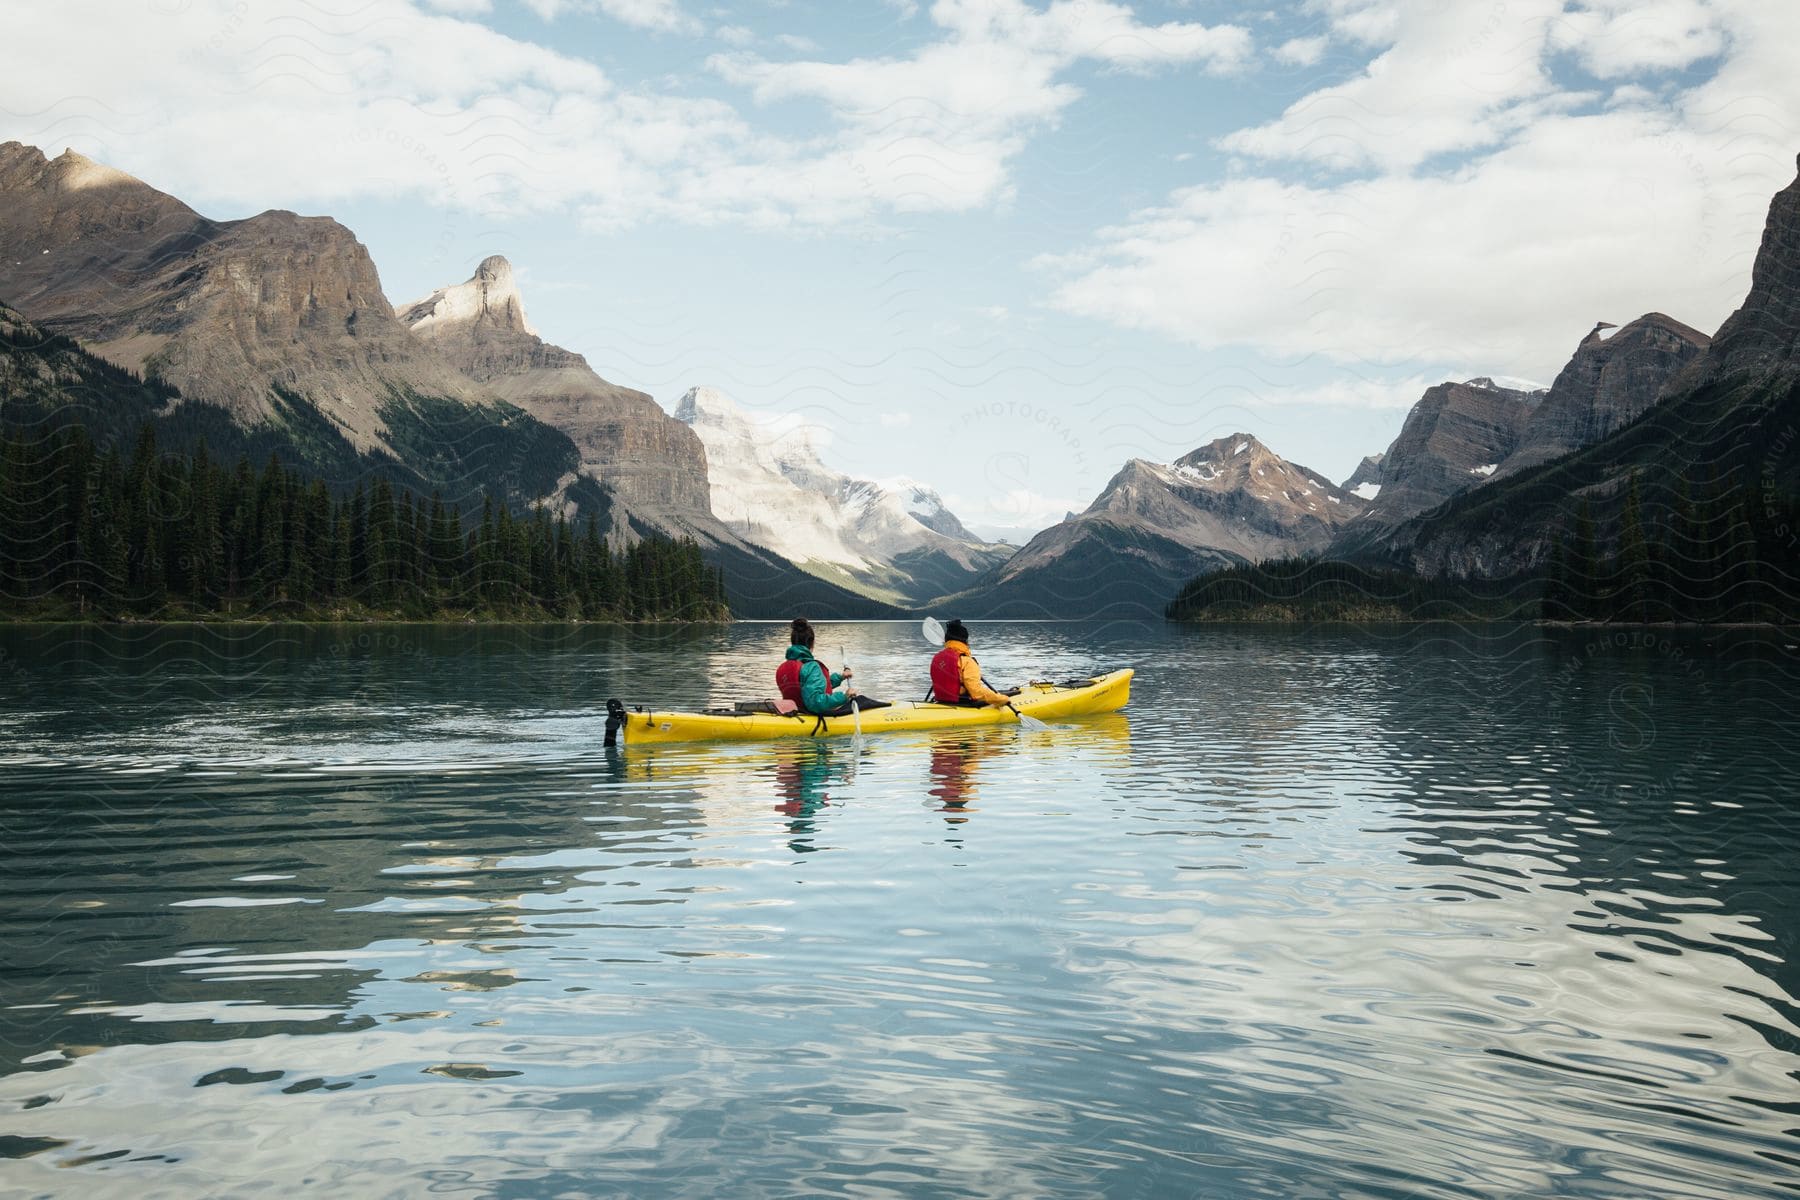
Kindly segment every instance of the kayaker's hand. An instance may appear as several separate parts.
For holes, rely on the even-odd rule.
[[[841,673],[841,678],[847,680],[853,676],[853,670],[847,666]]]
[[[854,698],[858,693],[854,687],[846,687],[845,691],[846,691],[847,698]]]

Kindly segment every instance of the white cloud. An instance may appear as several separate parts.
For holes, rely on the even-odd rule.
[[[745,172],[730,184],[783,205],[794,202],[788,190],[802,186],[813,205],[824,212],[880,205],[900,211],[962,210],[1006,199],[1011,191],[1010,163],[1023,148],[1030,132],[1050,125],[1082,92],[1058,76],[1083,60],[1136,71],[1160,64],[1192,63],[1214,72],[1236,71],[1250,56],[1250,38],[1242,28],[1173,22],[1151,27],[1137,22],[1128,8],[1100,0],[1061,0],[1040,11],[1015,0],[938,0],[930,17],[947,34],[910,55],[847,61],[774,61],[747,54],[714,55],[708,64],[723,80],[749,88],[759,102],[814,98],[829,106],[840,128],[831,149],[796,173]]]
[[[492,0],[428,0],[429,7],[440,11],[462,16],[471,16],[491,12],[493,7]]]
[[[1721,52],[1724,45],[1724,15],[1703,0],[1579,0],[1562,18],[1555,32],[1558,45],[1574,50],[1585,67],[1601,78],[1614,79],[1635,71],[1680,69]]]
[[[702,31],[701,24],[683,11],[676,0],[523,0],[543,20],[553,21],[566,12],[599,12],[629,26],[660,32],[695,33]]]
[[[84,44],[81,55],[15,55],[0,73],[0,115],[0,132],[54,151],[66,143],[183,195],[238,208],[327,204],[357,195],[418,196],[434,206],[503,213],[603,202],[617,223],[686,210],[697,178],[756,153],[756,135],[726,103],[622,89],[592,64],[507,37],[481,24],[428,13],[403,0],[376,0],[339,12],[302,0],[266,0],[252,7],[230,0],[196,0],[176,14],[86,0],[36,7],[13,22],[18,46]],[[103,25],[110,36],[86,39],[81,31]]]
[[[1325,16],[1334,34],[1347,40],[1369,46],[1387,45],[1393,41],[1400,26],[1402,5],[1396,0],[1312,0],[1307,6],[1308,10]],[[1496,4],[1497,8],[1504,9],[1504,4]]]
[[[1059,4],[1039,12],[1012,0],[946,0],[932,11],[942,33],[912,57],[849,62],[772,63],[740,54],[713,59],[717,71],[763,98],[810,97],[828,104],[823,132],[778,135],[757,129],[728,102],[617,84],[591,63],[404,0],[369,0],[341,12],[303,0],[193,0],[175,11],[72,0],[31,7],[14,21],[12,46],[82,44],[80,56],[19,55],[0,72],[0,133],[56,150],[66,143],[204,203],[243,208],[329,204],[356,196],[413,197],[433,206],[497,214],[573,210],[588,228],[614,230],[653,220],[777,228],[878,220],[890,212],[961,211],[1009,198],[1011,160],[1080,93],[1056,75],[1082,60],[1135,69],[1151,58],[1226,70],[1248,52],[1247,34],[1189,24],[1138,25],[1115,3]],[[598,10],[652,28],[685,28],[689,18],[673,0],[525,0],[547,18]]]
[[[1564,0],[1515,0],[1503,5],[1440,4],[1435,0],[1407,0],[1380,9],[1394,15],[1394,41],[1356,78],[1316,91],[1294,103],[1276,120],[1231,134],[1219,141],[1222,148],[1256,158],[1301,160],[1347,169],[1408,170],[1437,155],[1494,146],[1532,117],[1543,103],[1560,103],[1544,63],[1544,50]]]
[[[1239,345],[1298,360],[1319,354],[1343,364],[1453,364],[1468,371],[1551,378],[1596,319],[1623,321],[1656,309],[1710,332],[1742,298],[1770,196],[1794,177],[1789,131],[1800,127],[1800,92],[1786,48],[1800,43],[1800,8],[1735,0],[1714,6],[1727,47],[1716,76],[1681,93],[1622,84],[1606,109],[1572,111],[1545,81],[1546,60],[1590,43],[1549,36],[1536,15],[1493,36],[1510,50],[1490,59],[1495,99],[1465,96],[1454,75],[1419,65],[1426,47],[1445,55],[1455,38],[1439,12],[1402,18],[1393,44],[1364,78],[1362,124],[1341,142],[1371,174],[1355,178],[1294,180],[1251,173],[1180,191],[1071,253],[1042,261],[1060,280],[1051,300],[1059,308],[1207,347]],[[1258,131],[1269,153],[1316,162],[1326,131],[1314,128],[1312,145],[1295,113],[1327,111],[1345,92],[1330,87],[1295,105],[1281,122]],[[1452,149],[1458,138],[1436,132],[1436,114],[1459,108],[1491,143],[1473,158],[1438,170],[1422,169],[1427,152]],[[1627,58],[1610,25],[1595,36],[1611,63]],[[1660,34],[1642,42],[1634,60],[1653,70]],[[1418,100],[1409,111],[1394,75],[1410,78]]]
[[[1272,54],[1276,61],[1286,65],[1306,67],[1313,65],[1321,60],[1329,40],[1323,36],[1311,36],[1291,39],[1276,47]]]
[[[1084,57],[1126,66],[1145,66],[1162,63],[1199,62],[1221,72],[1243,67],[1251,50],[1250,36],[1241,26],[1175,22],[1152,26],[1139,23],[1130,7],[1105,0],[1057,0],[1042,11],[1019,0],[938,0],[931,11],[932,20],[968,42],[1012,45],[1068,63]]]
[[[902,428],[910,426],[912,422],[911,414],[904,411],[895,411],[878,413],[878,422],[884,428]]]
[[[953,505],[947,498],[946,503],[965,520],[972,520],[986,527],[1016,530],[1038,530],[1060,522],[1068,513],[1085,511],[1091,501],[1068,496],[1052,496],[1022,487],[987,494],[973,500],[958,497]]]
[[[728,25],[718,26],[714,31],[714,36],[730,45],[741,47],[753,44],[757,39],[756,33],[750,28],[740,25]]]
[[[1467,379],[1482,372],[1450,368],[1429,373],[1416,372],[1389,376],[1342,375],[1320,384],[1266,385],[1251,389],[1257,404],[1340,408],[1359,410],[1409,410],[1427,388],[1452,379]]]

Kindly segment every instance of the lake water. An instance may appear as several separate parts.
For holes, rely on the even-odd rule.
[[[1781,635],[1419,630],[1302,631],[994,622],[974,630],[988,678],[1002,683],[1126,664],[1139,670],[1127,712],[1054,728],[795,744],[601,750],[604,699],[685,708],[768,692],[784,626],[673,630],[350,628],[0,629],[0,1194],[87,1196],[424,1196],[1793,1197],[1800,1189],[1800,747],[1800,655]],[[825,626],[818,649],[878,696],[922,694],[929,651],[911,624]]]

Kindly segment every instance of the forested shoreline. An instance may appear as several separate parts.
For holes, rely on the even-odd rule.
[[[1589,502],[1578,505],[1542,571],[1498,580],[1430,579],[1387,567],[1327,559],[1290,559],[1226,569],[1191,579],[1165,610],[1168,620],[1198,622],[1533,620],[1567,624],[1800,625],[1800,508],[1768,479],[1717,475],[1697,485],[1684,478],[1643,483],[1633,474],[1610,529],[1600,529]]]
[[[271,456],[259,469],[243,457],[230,466],[213,458],[203,440],[189,453],[162,453],[151,425],[144,426],[129,454],[102,448],[78,425],[35,436],[15,427],[0,443],[0,618],[17,619],[116,620],[160,619],[717,621],[730,619],[721,578],[692,541],[649,537],[614,552],[592,518],[579,527],[540,506],[521,516],[490,498],[467,524],[458,507],[377,478],[345,494]]]

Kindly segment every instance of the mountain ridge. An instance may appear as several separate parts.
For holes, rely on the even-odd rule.
[[[855,478],[826,466],[819,454],[810,426],[788,417],[755,418],[720,389],[699,385],[686,392],[676,406],[674,418],[691,428],[706,448],[713,512],[737,534],[783,555],[811,572],[884,601],[918,605],[970,581],[1010,554],[1011,550],[942,531],[968,532],[935,492],[911,479],[884,482]]]
[[[1012,558],[962,592],[939,598],[936,605],[953,607],[970,617],[1159,617],[1166,602],[1186,580],[1206,570],[1321,550],[1347,521],[1364,510],[1364,502],[1315,472],[1279,457],[1249,433],[1235,433],[1205,444],[1167,464],[1131,458],[1084,511],[1036,535]]]

